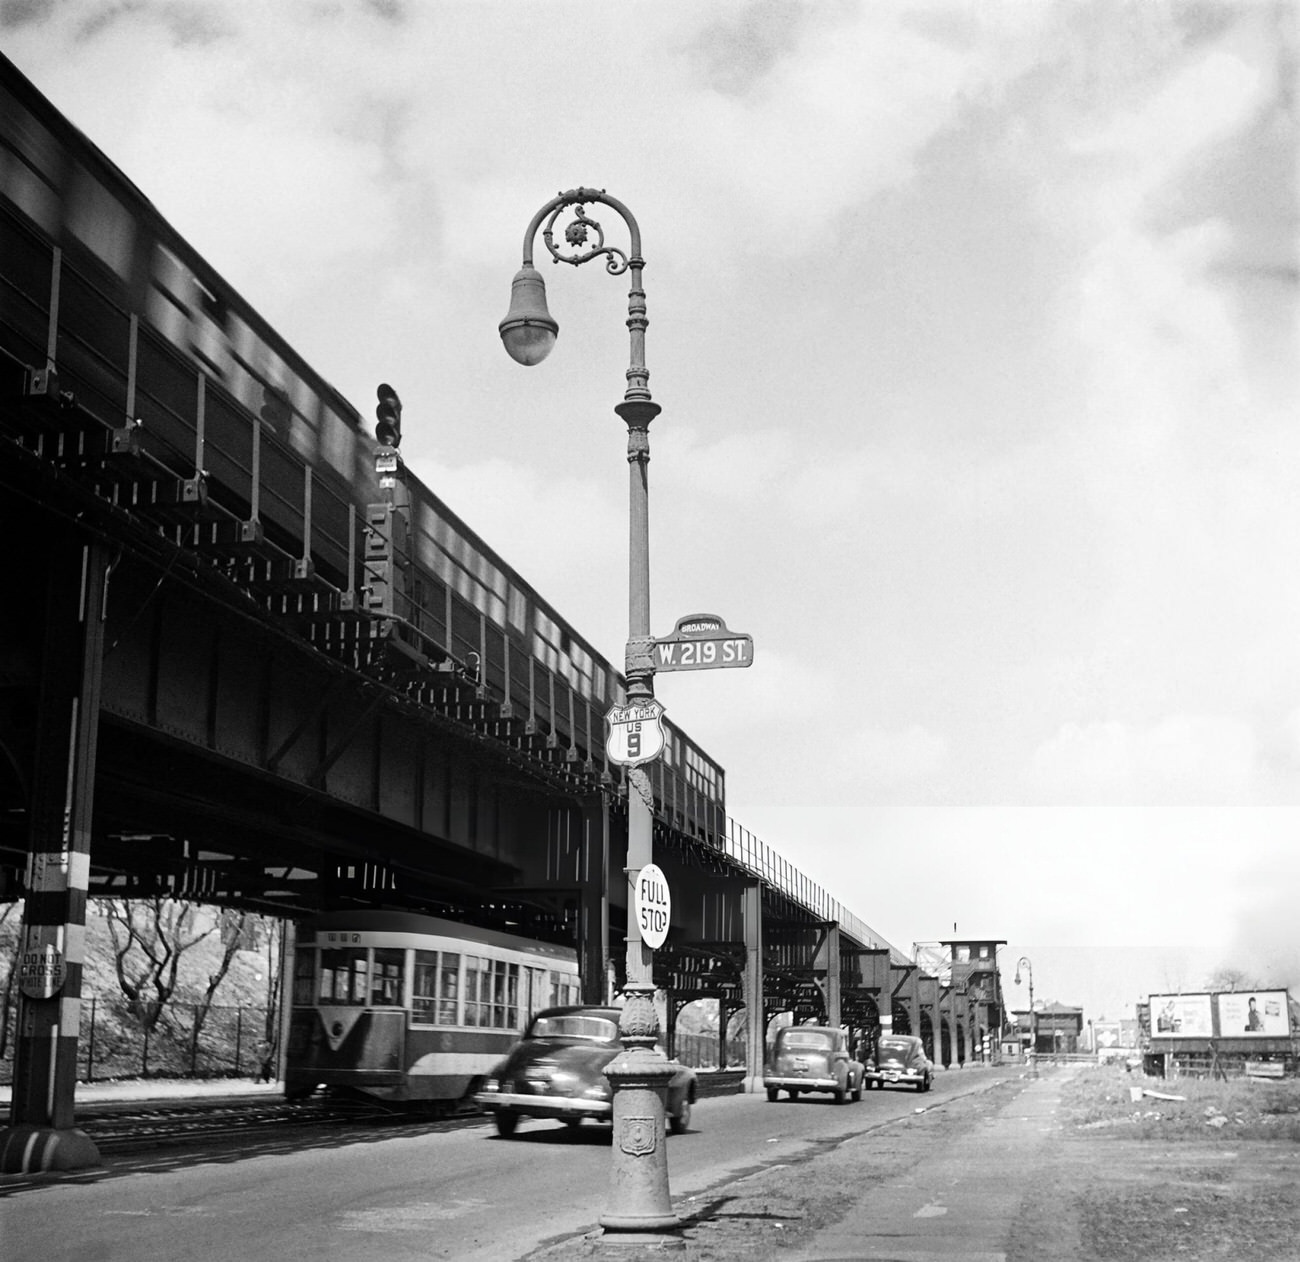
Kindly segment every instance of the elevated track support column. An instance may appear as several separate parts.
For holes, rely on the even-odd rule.
[[[609,876],[610,824],[608,803],[603,795],[589,795],[582,800],[582,820],[584,836],[585,878],[581,896],[580,955],[579,962],[583,1003],[601,1005],[610,1003],[612,998],[609,974]]]
[[[825,967],[824,995],[827,1025],[838,1028],[842,1022],[841,942],[838,922],[827,922],[824,927],[825,939],[823,948]]]
[[[70,531],[50,539],[46,552],[46,616],[29,817],[27,892],[18,966],[19,1002],[10,1126],[0,1130],[0,1174],[75,1169],[101,1165],[96,1146],[74,1123],[93,795],[101,698],[105,605],[110,564],[108,549],[102,542],[87,542]]]
[[[743,1087],[746,1092],[762,1091],[766,1048],[766,1010],[764,1000],[764,983],[762,917],[762,886],[759,881],[745,885],[743,896],[743,917],[745,952],[743,995],[747,1014],[746,1029],[746,1076]]]

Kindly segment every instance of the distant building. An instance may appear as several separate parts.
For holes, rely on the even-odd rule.
[[[1037,1006],[1032,1014],[1027,1010],[1015,1010],[1011,1014],[1023,1047],[1028,1048],[1036,1027],[1034,1049],[1038,1055],[1071,1054],[1088,1049],[1080,1047],[1084,1017],[1082,1008],[1052,1002]]]

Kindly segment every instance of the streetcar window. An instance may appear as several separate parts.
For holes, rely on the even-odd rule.
[[[439,972],[439,986],[437,1016],[439,1025],[459,1025],[458,1002],[459,988],[460,958],[458,953],[445,953],[441,954],[441,966]]]
[[[370,981],[370,1005],[375,1006],[402,1007],[402,987],[405,962],[405,950],[400,948],[375,948]]]
[[[436,1024],[437,985],[438,977],[438,952],[416,949],[415,954],[412,983],[412,1022],[419,1024]]]
[[[575,976],[555,971],[550,971],[550,994],[549,1007],[560,1007],[573,1005],[578,1003],[580,998],[579,992],[580,988],[578,980]]]
[[[314,948],[303,948],[296,952],[294,958],[294,972],[292,1001],[294,1005],[304,1006],[312,1004],[314,1000],[314,989],[316,952]]]
[[[474,1026],[489,1025],[491,992],[490,961],[471,956],[465,956],[465,989],[464,1024]]]
[[[494,1028],[513,1029],[518,1027],[518,965],[498,960],[466,956],[466,989],[465,1024]]]
[[[319,988],[318,993],[319,1002],[328,1004],[363,1005],[366,997],[367,951],[363,948],[346,948],[342,949],[325,949],[321,951]]]

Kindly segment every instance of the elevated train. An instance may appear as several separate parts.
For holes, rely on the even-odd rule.
[[[241,575],[249,556],[267,558],[304,581],[317,605],[365,612],[364,555],[375,529],[367,512],[384,498],[375,471],[376,444],[355,408],[306,363],[164,219],[138,188],[0,55],[0,385],[7,394],[75,402],[110,427],[130,432],[147,461],[193,496],[193,519],[175,512],[156,528]],[[622,676],[408,469],[409,525],[404,585],[392,617],[435,660],[461,669],[503,713],[527,717],[530,731],[616,782],[620,772],[605,761],[603,712],[625,696]],[[670,722],[664,752],[649,770],[661,820],[719,849],[726,842],[725,779],[722,767]],[[107,478],[99,492],[129,511],[139,507],[140,486]],[[6,438],[39,451],[42,435],[20,432]]]
[[[580,983],[575,951],[563,947],[415,913],[356,910],[328,914],[298,927],[285,1064],[286,1096],[299,1098],[319,1088],[351,1090],[398,1103],[447,1103],[469,1098],[515,1041],[531,1015],[543,1008],[580,1002]]]

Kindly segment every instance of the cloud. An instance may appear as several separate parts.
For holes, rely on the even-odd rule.
[[[947,737],[918,724],[913,724],[901,730],[888,730],[872,727],[865,727],[850,731],[841,742],[836,740],[832,765],[836,773],[835,778],[869,791],[896,792],[918,788],[942,772],[951,754]]]
[[[1035,800],[1059,803],[1134,804],[1169,802],[1228,802],[1246,800],[1255,784],[1258,760],[1257,743],[1251,727],[1236,719],[1219,717],[1181,715],[1168,717],[1142,728],[1116,721],[1066,725],[1032,754],[1027,790]]]

